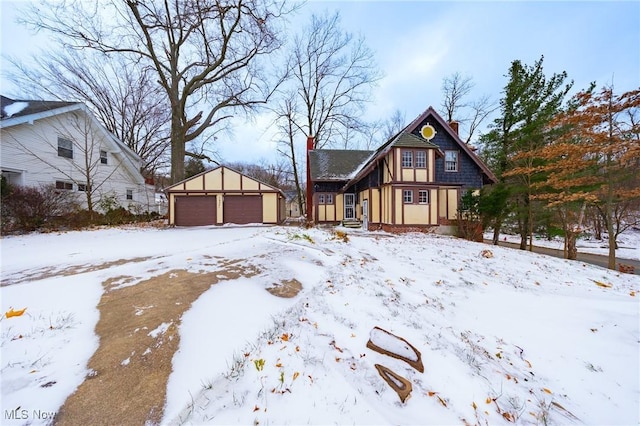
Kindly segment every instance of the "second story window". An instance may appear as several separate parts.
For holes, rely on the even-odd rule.
[[[426,152],[424,151],[416,151],[415,167],[418,168],[426,168]]]
[[[445,151],[445,172],[457,172],[458,170],[458,151]]]
[[[71,182],[61,181],[56,181],[55,185],[56,187],[56,189],[65,190],[73,190],[73,185]]]
[[[66,158],[73,159],[73,144],[71,140],[65,138],[59,137],[58,138],[58,156]]]
[[[412,168],[413,166],[413,152],[411,151],[403,151],[402,154],[402,167],[405,168]]]
[[[100,150],[100,160],[101,164],[108,164],[108,162],[107,151]]]

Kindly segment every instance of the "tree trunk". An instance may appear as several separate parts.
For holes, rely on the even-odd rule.
[[[493,237],[492,241],[493,245],[498,245],[499,241],[499,237],[502,223],[501,224],[501,220],[497,219],[496,220],[494,228]]]
[[[528,225],[528,220],[526,216],[523,221],[523,219],[519,219],[519,229],[521,238],[520,243],[520,250],[526,250],[527,248]]]
[[[608,269],[616,270],[616,236],[614,230],[613,221],[611,217],[611,204],[607,201],[606,208],[606,213],[608,217],[607,224],[607,230],[609,238],[608,246]]]
[[[608,269],[615,270],[616,266],[615,264],[616,240],[616,235],[614,231],[613,202],[614,204],[613,183],[613,179],[611,175],[612,162],[613,162],[611,153],[606,153],[606,160],[607,186],[607,193],[605,206],[607,229],[609,239],[608,264]],[[609,117],[610,135],[611,136],[613,126],[611,122],[611,117]]]
[[[567,253],[566,258],[571,260],[575,260],[577,257],[577,253],[576,240],[578,233],[573,230],[568,230],[566,235],[567,235],[566,241],[567,243]]]
[[[598,240],[602,240],[602,224],[600,219],[599,214],[596,214],[594,220],[594,227],[595,233],[594,238]]]
[[[533,252],[533,233],[534,225],[533,214],[532,203],[530,197],[528,197],[527,204],[528,204],[529,224],[528,234],[529,238],[529,251]]]
[[[171,183],[173,184],[182,181],[185,175],[185,166],[184,162],[186,149],[182,125],[180,118],[179,112],[176,108],[172,108],[171,131]]]

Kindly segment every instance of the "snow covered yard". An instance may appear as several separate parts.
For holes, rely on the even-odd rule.
[[[640,261],[640,231],[634,228],[630,228],[617,237],[618,247],[616,251],[616,257],[622,259],[627,259]],[[576,243],[577,250],[581,253],[590,253],[604,256],[608,256],[608,241],[606,238],[602,240],[598,240],[590,236],[579,237]],[[550,248],[560,250],[564,250],[564,239],[561,237],[555,237],[550,240],[535,235],[534,240],[534,246]],[[519,244],[521,239],[519,235],[500,234],[500,241],[504,241]],[[493,232],[485,232],[484,238],[490,240],[493,238]]]
[[[98,308],[107,280],[116,288],[132,286],[175,269],[200,274],[215,272],[232,258],[257,275],[224,280],[208,288],[185,312],[177,325],[180,339],[166,387],[162,424],[458,424],[462,423],[497,424],[638,424],[640,409],[640,321],[638,276],[515,250],[424,234],[395,235],[349,231],[346,241],[332,230],[273,227],[210,227],[163,229],[126,228],[2,238],[1,312],[28,308],[22,316],[0,319],[2,424],[46,424],[81,383],[92,376],[87,364],[101,343],[95,331],[100,315]],[[402,337],[422,353],[423,374],[405,362],[368,349],[367,344],[376,326]],[[374,364],[385,366],[412,383],[412,394],[404,403],[379,374]],[[293,298],[278,298],[265,289],[294,281],[301,283],[302,290]],[[131,306],[131,315],[145,316],[155,308],[140,300]],[[164,323],[144,335],[159,340],[172,324]],[[141,361],[140,355],[123,358],[117,368],[125,369]]]

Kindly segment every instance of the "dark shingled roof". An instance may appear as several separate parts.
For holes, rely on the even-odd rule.
[[[313,150],[309,152],[309,162],[312,181],[342,181],[349,180],[362,164],[366,160],[373,154],[373,151],[355,150]]]
[[[2,119],[9,118],[19,117],[51,110],[77,104],[77,102],[53,101],[27,100],[14,100],[4,96],[0,96],[0,113]],[[8,117],[5,111],[5,107],[18,102],[29,104],[25,108]]]
[[[393,141],[391,145],[397,147],[402,147],[425,148],[433,148],[438,149],[437,145],[423,138],[408,132],[403,131],[398,135],[396,137]]]

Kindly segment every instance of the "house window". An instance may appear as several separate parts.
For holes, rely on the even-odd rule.
[[[129,200],[133,200],[133,190],[131,189],[127,189],[126,192],[126,199]]]
[[[426,168],[426,152],[424,151],[416,151],[416,156],[415,167],[418,168]]]
[[[403,190],[403,202],[406,204],[412,204],[413,202],[413,190]]]
[[[86,192],[86,185],[84,184],[78,184],[78,191],[81,192]]]
[[[100,160],[101,164],[108,164],[108,162],[107,151],[100,150]]]
[[[428,190],[419,190],[418,195],[418,203],[421,204],[428,204],[429,202],[429,194]]]
[[[318,204],[325,204],[329,205],[334,203],[334,198],[333,194],[327,193],[321,193],[323,194],[318,194]]]
[[[403,151],[402,154],[402,167],[405,168],[409,168],[413,167],[413,152],[411,151]]]
[[[60,137],[58,137],[58,156],[66,158],[73,159],[73,144],[71,140]]]
[[[445,151],[445,171],[448,172],[457,172],[458,170],[458,151]]]
[[[73,184],[69,182],[61,181],[56,181],[55,186],[56,184],[56,189],[65,190],[73,190]]]

